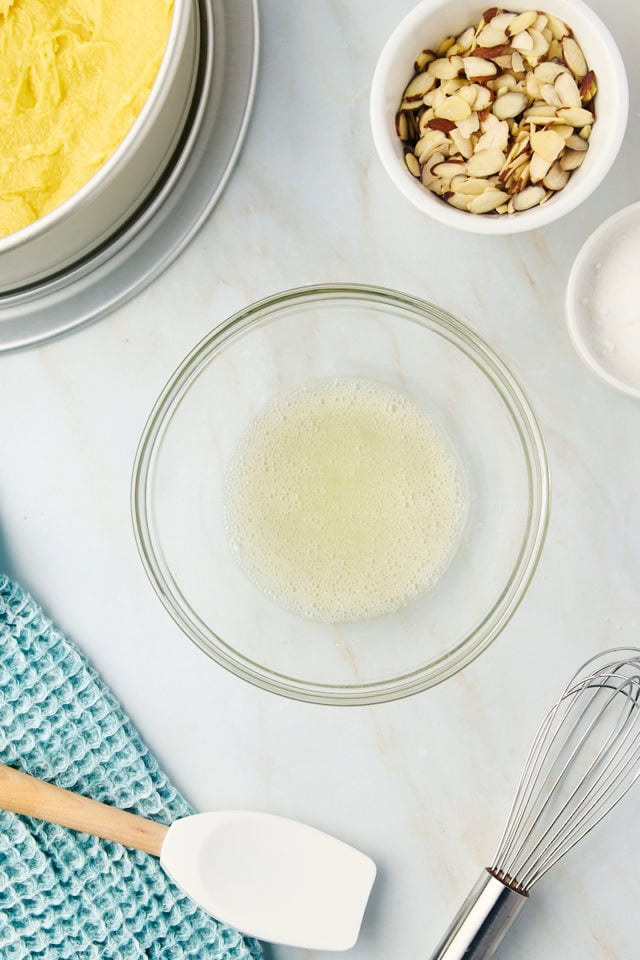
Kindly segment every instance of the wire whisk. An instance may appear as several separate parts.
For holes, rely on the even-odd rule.
[[[640,648],[620,648],[604,652],[586,662],[574,676],[543,721],[532,744],[495,859],[483,873],[434,954],[431,960],[489,960],[537,881],[605,817],[640,776]]]

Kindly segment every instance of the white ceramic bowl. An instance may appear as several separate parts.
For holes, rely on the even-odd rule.
[[[511,234],[538,228],[556,220],[572,210],[588,197],[603,179],[616,158],[625,132],[628,110],[628,87],[623,61],[613,38],[602,22],[582,0],[549,0],[541,5],[541,10],[559,17],[571,27],[598,82],[598,92],[595,100],[597,121],[594,125],[585,162],[571,177],[566,187],[542,206],[510,215],[474,215],[451,206],[427,189],[408,171],[404,162],[402,145],[396,134],[395,117],[404,89],[412,76],[415,57],[423,49],[438,46],[448,35],[457,35],[470,24],[477,23],[488,3],[477,3],[472,0],[423,0],[401,22],[389,38],[381,54],[373,77],[370,101],[370,116],[374,143],[385,169],[400,192],[419,209],[434,219],[456,228],[481,234]],[[528,0],[505,0],[504,9],[519,12],[532,8]]]
[[[633,397],[640,398],[640,364],[637,359],[637,351],[625,350],[625,342],[616,341],[615,335],[604,336],[594,306],[602,273],[608,268],[624,273],[631,269],[637,258],[624,239],[629,230],[640,230],[640,202],[636,202],[615,213],[600,225],[581,248],[571,269],[566,292],[566,314],[570,337],[578,354],[591,370],[611,386]],[[636,270],[626,281],[640,288]],[[610,262],[613,255],[615,262]]]
[[[58,207],[26,227],[0,240],[0,294],[30,285],[60,271],[88,254],[114,233],[145,200],[165,169],[184,127],[195,83],[199,29],[196,0],[174,0],[174,12],[166,49],[153,88],[133,126],[111,157],[84,186]]]

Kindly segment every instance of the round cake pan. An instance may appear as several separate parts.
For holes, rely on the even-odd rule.
[[[106,316],[149,285],[178,257],[209,217],[234,169],[248,128],[255,92],[259,57],[260,33],[257,0],[194,0],[199,23],[199,38],[195,88],[184,129],[171,159],[148,197],[104,244],[64,269],[36,284],[11,292],[0,292],[0,354],[43,344]]]
[[[199,24],[196,0],[175,0],[173,17],[166,49],[150,95],[130,131],[110,158],[84,186],[57,208],[26,227],[0,240],[0,294],[30,286],[63,269],[102,244],[124,223],[152,190],[169,162],[182,132],[193,93],[198,60]]]

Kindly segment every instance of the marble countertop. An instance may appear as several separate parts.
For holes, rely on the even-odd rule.
[[[628,133],[616,166],[595,195],[564,220],[535,233],[492,239],[457,233],[426,219],[398,195],[374,155],[368,124],[368,86],[378,51],[412,0],[312,4],[262,0],[262,54],[254,114],[239,164],[214,214],[186,252],[151,288],[105,320],[46,346],[0,357],[3,445],[0,460],[0,565],[32,591],[60,626],[84,648],[181,789],[199,809],[249,807],[296,817],[339,835],[370,853],[379,864],[379,876],[353,960],[428,956],[497,843],[532,734],[563,683],[584,659],[605,647],[639,643],[640,503],[640,405],[597,380],[574,354],[565,327],[562,298],[570,264],[585,238],[607,215],[640,197],[640,63],[635,3],[592,0],[619,43],[627,64],[632,98]],[[286,287],[325,281],[369,282],[393,287],[438,303],[476,328],[512,366],[532,400],[549,448],[553,489],[551,525],[539,570],[519,612],[493,646],[475,663],[439,687],[405,701],[370,708],[340,709],[291,702],[251,687],[210,662],[188,642],[157,600],[137,556],[130,519],[129,488],[133,456],[147,414],[169,375],[195,342],[234,310]],[[506,960],[552,955],[555,960],[630,960],[637,955],[637,906],[640,887],[640,789],[541,884],[498,954]],[[277,948],[276,960],[303,960],[303,952]]]

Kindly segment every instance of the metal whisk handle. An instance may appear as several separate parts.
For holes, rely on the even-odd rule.
[[[476,883],[432,956],[430,960],[490,960],[514,919],[528,899],[527,895],[512,889],[493,876],[489,871],[485,870]]]

